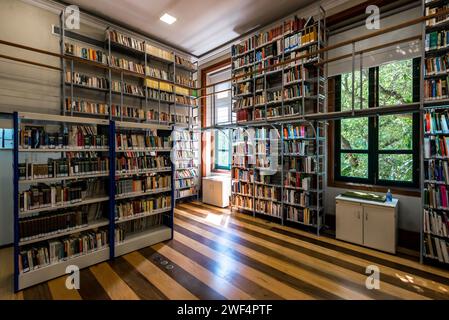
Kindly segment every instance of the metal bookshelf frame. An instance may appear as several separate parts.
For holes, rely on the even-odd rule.
[[[325,121],[306,121],[302,118],[289,120],[293,115],[305,115],[307,100],[316,100],[314,106],[316,114],[328,112],[325,100],[327,69],[321,62],[327,60],[327,51],[318,53],[316,58],[296,62],[294,67],[299,68],[300,78],[298,82],[302,91],[301,96],[293,100],[295,114],[286,114],[286,108],[290,99],[284,99],[284,90],[286,86],[284,75],[285,71],[293,67],[284,65],[273,70],[259,74],[254,67],[259,63],[264,63],[266,58],[256,62],[256,50],[275,42],[277,38],[260,45],[256,45],[255,34],[244,40],[252,42],[252,48],[243,53],[231,54],[231,73],[235,77],[236,70],[247,69],[241,66],[234,68],[234,60],[246,56],[252,57],[251,63],[246,64],[253,73],[250,78],[231,82],[232,113],[243,109],[234,108],[234,101],[244,98],[234,94],[239,83],[252,81],[252,93],[253,103],[251,107],[246,107],[251,120],[231,122],[231,126],[239,128],[255,127],[254,128],[271,126],[273,128],[280,128],[281,176],[281,205],[282,211],[281,224],[287,223],[286,204],[284,200],[285,187],[284,182],[285,177],[284,168],[284,141],[283,129],[288,124],[310,125],[314,133],[316,153],[314,156],[316,169],[312,179],[316,179],[316,204],[308,207],[316,211],[317,219],[317,224],[310,226],[315,227],[317,236],[325,225],[324,198],[324,186],[326,162],[325,151],[327,130]],[[284,41],[287,36],[299,33],[311,27],[317,27],[317,41],[300,46],[293,50],[300,50],[316,44],[319,50],[325,46],[327,41],[326,13],[322,6],[318,6],[317,21],[311,26],[286,34],[284,30],[284,20],[281,25],[282,33],[281,40],[284,48]],[[281,99],[273,104],[274,107],[281,107],[281,116],[268,117],[268,108],[270,104],[268,100],[267,76],[276,73],[281,73]],[[305,66],[317,62],[316,77],[313,82],[316,87],[316,96],[306,96]],[[263,87],[262,94],[265,98],[263,105],[256,107],[256,83],[259,79],[263,79]],[[257,169],[254,165],[253,169],[253,206],[252,215],[256,216],[255,204],[256,192],[255,173]],[[256,108],[263,108],[265,114],[257,121],[254,116]],[[285,60],[286,52],[285,48],[275,58]],[[232,191],[231,200],[231,211],[238,209],[233,203],[235,195]]]

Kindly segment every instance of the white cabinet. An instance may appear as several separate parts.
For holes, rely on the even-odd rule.
[[[337,201],[336,212],[336,237],[342,240],[358,244],[363,245],[363,208],[360,204],[342,201]]]
[[[398,199],[393,199],[392,203],[382,203],[359,199],[343,197],[341,195],[336,197],[336,238],[341,240],[392,253],[396,253],[397,233]]]
[[[204,177],[202,180],[202,202],[223,208],[229,206],[229,201],[231,186],[231,179],[230,175],[219,175],[215,176]]]

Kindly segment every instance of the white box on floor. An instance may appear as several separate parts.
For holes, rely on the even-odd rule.
[[[202,202],[208,204],[223,208],[229,206],[229,200],[231,188],[231,177],[226,175],[216,175],[214,176],[204,177],[202,180]]]

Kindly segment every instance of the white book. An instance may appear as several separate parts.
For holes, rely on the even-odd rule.
[[[433,238],[437,252],[437,257],[440,262],[444,262],[444,260],[443,256],[440,242],[438,238]]]
[[[448,249],[446,243],[443,239],[440,239],[440,243],[442,251],[443,258],[444,262],[449,263],[449,258]]]
[[[447,133],[449,130],[444,114],[441,114],[440,116],[441,122],[440,120],[442,132]]]

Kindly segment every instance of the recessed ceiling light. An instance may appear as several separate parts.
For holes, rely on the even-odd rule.
[[[164,13],[164,15],[160,17],[160,20],[170,25],[174,23],[177,19],[174,17],[166,13]]]

